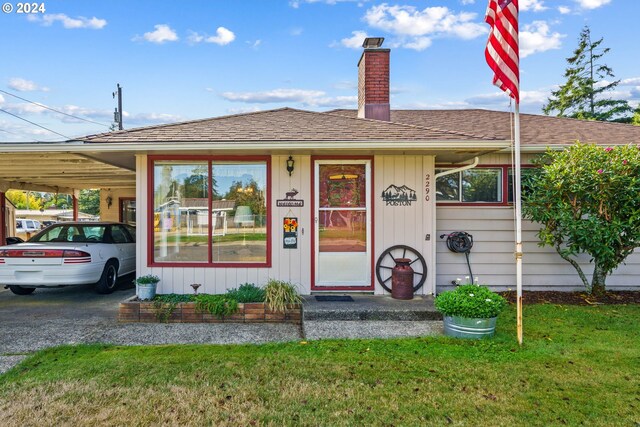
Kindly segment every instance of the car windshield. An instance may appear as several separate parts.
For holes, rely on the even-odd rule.
[[[104,225],[84,225],[72,224],[68,225],[61,224],[50,227],[29,239],[29,242],[67,242],[88,243],[103,242],[106,228]]]

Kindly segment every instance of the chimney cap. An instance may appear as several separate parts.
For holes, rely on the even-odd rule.
[[[377,48],[381,47],[384,41],[384,37],[366,37],[364,41],[362,47],[366,49],[373,48]]]

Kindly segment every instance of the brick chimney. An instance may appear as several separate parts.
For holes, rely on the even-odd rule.
[[[380,48],[385,38],[366,38],[363,44],[364,50],[358,64],[358,118],[364,118],[387,121],[390,121],[389,86],[389,67],[390,49],[384,49]]]

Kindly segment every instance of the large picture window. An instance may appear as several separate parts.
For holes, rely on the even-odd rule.
[[[153,263],[204,264],[214,266],[266,266],[270,262],[268,253],[269,229],[267,184],[269,164],[268,157],[242,160],[212,157],[195,160],[178,160],[153,157],[150,161],[152,173],[153,198],[152,223],[152,247]]]

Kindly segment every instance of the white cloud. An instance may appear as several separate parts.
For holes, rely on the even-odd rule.
[[[31,91],[49,91],[49,88],[41,86],[32,81],[21,78],[11,78],[9,81],[8,87],[14,90],[22,92]]]
[[[369,0],[290,0],[289,5],[293,8],[299,8],[300,4],[307,3],[307,4],[314,3],[321,3],[329,5],[334,5],[338,3],[351,2],[357,2],[359,7]]]
[[[325,92],[317,90],[293,89],[288,89],[276,89],[268,91],[248,92],[222,92],[221,97],[229,101],[235,102],[256,103],[260,104],[267,103],[298,103],[305,106],[320,107],[355,107],[357,104],[357,96],[343,96],[331,97],[327,96]]]
[[[421,51],[431,46],[432,42],[430,38],[426,37],[416,37],[407,42],[400,42],[399,46],[404,48],[411,49],[418,51]]]
[[[571,13],[571,9],[569,7],[565,6],[560,6],[556,9],[562,14],[567,14]]]
[[[544,1],[542,0],[521,0],[519,3],[519,7],[520,11],[529,11],[540,12],[545,10],[549,8],[545,6],[544,5]]]
[[[520,57],[523,58],[532,54],[542,52],[553,49],[559,49],[561,46],[561,39],[566,36],[556,32],[550,33],[549,25],[544,21],[535,21],[532,23],[524,26],[523,30],[519,33],[520,41]]]
[[[475,2],[475,0],[461,0],[462,5],[467,5],[474,4]]]
[[[251,48],[256,49],[262,44],[262,40],[259,39],[252,42],[253,41],[248,41],[246,42]]]
[[[300,36],[303,32],[303,28],[299,27],[295,27],[290,29],[289,34],[292,36]]]
[[[622,79],[619,84],[621,86],[636,86],[636,85],[640,86],[640,77],[634,77],[632,78]]]
[[[329,46],[333,47],[342,46],[349,48],[356,49],[362,48],[363,42],[368,36],[365,31],[352,31],[352,36],[350,37],[341,39],[340,42],[334,42]]]
[[[150,32],[146,32],[143,36],[136,36],[132,39],[135,41],[139,41],[144,40],[152,43],[161,44],[168,42],[177,41],[179,38],[176,32],[169,26],[165,24],[158,24],[154,26],[155,30]]]
[[[611,0],[575,0],[582,8],[589,9],[595,9],[605,5],[611,2]]]
[[[0,94],[0,104],[3,104],[5,100],[3,96]]]
[[[107,24],[107,20],[96,18],[97,17],[88,18],[80,16],[73,18],[65,14],[46,14],[41,17],[34,15],[28,15],[28,20],[32,22],[38,22],[45,26],[51,26],[56,22],[62,23],[63,27],[67,29],[103,29]]]
[[[371,27],[379,29],[401,36],[409,36],[418,37],[430,35],[447,36],[452,36],[464,39],[472,39],[487,33],[487,28],[481,24],[472,22],[476,17],[475,13],[462,12],[457,14],[444,7],[428,7],[420,11],[412,6],[390,6],[386,4],[370,7],[363,18]]]
[[[224,27],[218,27],[215,36],[209,36],[205,34],[200,34],[192,31],[188,39],[192,43],[201,43],[201,42],[217,44],[223,46],[228,44],[235,40],[236,37],[234,33]]]

